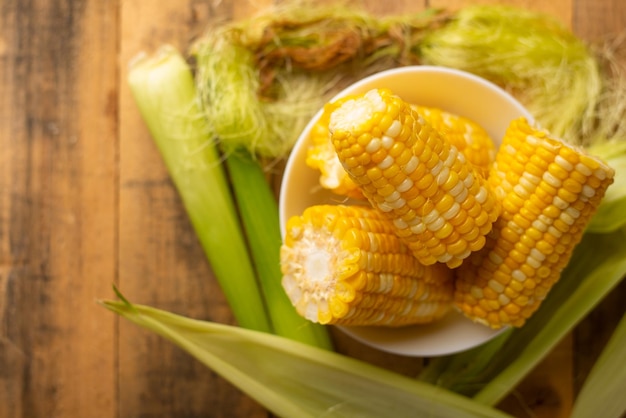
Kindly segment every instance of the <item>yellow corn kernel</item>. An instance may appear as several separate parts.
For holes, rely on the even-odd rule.
[[[496,328],[504,326],[522,326],[540,305],[568,262],[575,246],[581,239],[586,225],[597,208],[608,186],[613,182],[614,170],[596,158],[586,155],[584,151],[531,126],[524,118],[512,122],[507,131],[490,173],[489,184],[503,200],[503,212],[488,237],[488,243],[481,251],[472,255],[457,271],[455,304],[470,318]],[[477,304],[473,296],[496,281],[499,297],[493,296],[491,305]],[[512,159],[518,161],[521,168],[512,176],[507,176],[502,167],[510,171]],[[511,182],[510,178],[518,178],[518,182]],[[542,194],[541,200],[532,198]]]
[[[480,125],[466,118],[449,113],[437,108],[413,105],[413,109],[419,113],[424,119],[428,123],[441,134],[464,155],[468,162],[473,165],[481,175],[486,177],[495,155],[495,146],[488,134]],[[357,184],[353,182],[341,165],[330,138],[329,125],[330,114],[344,101],[340,100],[326,105],[320,117],[310,131],[309,138],[311,145],[307,151],[306,165],[320,172],[320,185],[340,195],[363,200],[363,195]],[[407,152],[400,155],[393,155],[393,149],[388,153],[393,156],[400,165],[406,164],[412,154]],[[369,154],[378,151],[383,144],[379,141],[372,141],[368,149]],[[385,173],[386,178],[392,177],[392,173]]]
[[[301,216],[294,216],[288,221],[281,253],[282,285],[299,314],[311,321],[326,324],[399,326],[430,322],[440,318],[448,312],[452,304],[454,282],[451,270],[442,265],[426,266],[420,264],[394,233],[390,221],[377,211],[367,206],[320,205],[308,208]]]
[[[328,126],[330,114],[334,109],[333,104],[327,104],[318,120],[312,127],[309,136],[309,140],[311,144],[307,151],[306,164],[310,167],[320,172],[319,182],[322,187],[340,195],[358,199],[364,199],[363,195],[358,187],[347,174],[342,166],[330,141],[330,135]]]
[[[330,125],[331,138],[339,159],[350,176],[359,186],[372,206],[383,212],[393,221],[397,233],[423,264],[445,263],[450,267],[456,267],[473,251],[480,249],[484,244],[484,237],[490,230],[501,209],[496,197],[487,186],[486,180],[470,165],[459,151],[435,130],[407,103],[386,89],[372,90],[365,94],[345,99],[330,116]],[[405,163],[399,164],[394,155],[404,155],[407,150],[411,155]],[[384,171],[393,168],[396,175],[390,178],[384,176]],[[377,170],[383,171],[382,177],[373,178],[369,175]],[[365,166],[360,162],[364,153],[368,155],[369,161]],[[439,207],[449,207],[445,212],[440,212]],[[467,245],[459,245],[458,241],[465,241]]]
[[[424,119],[428,123],[437,131],[441,134],[464,155],[468,162],[473,165],[480,174],[486,177],[494,160],[496,152],[495,144],[486,131],[478,124],[470,119],[447,112],[437,108],[417,105],[415,109]]]

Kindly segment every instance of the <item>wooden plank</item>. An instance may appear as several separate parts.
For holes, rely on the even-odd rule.
[[[131,300],[188,316],[224,323],[233,323],[232,315],[208,265],[169,176],[132,100],[127,86],[122,81],[120,89],[120,201],[119,282],[122,290]],[[228,416],[264,417],[266,411],[218,376],[169,342],[123,321],[119,328],[119,377],[118,384],[120,416],[161,417]],[[150,53],[163,44],[169,43],[185,51],[190,40],[202,32],[208,19],[229,18],[233,12],[234,1],[219,2],[171,1],[155,3],[148,1],[121,2],[121,11],[120,80],[125,81],[127,74],[127,65],[141,50]]]
[[[0,117],[1,165],[0,186],[0,404],[0,417],[58,417],[77,416],[110,417],[115,414],[114,394],[115,352],[114,339],[115,317],[96,305],[94,300],[110,291],[110,284],[115,278],[116,200],[116,56],[115,39],[117,28],[115,4],[106,2],[4,1],[1,16]]]
[[[585,39],[591,42],[596,42],[624,36],[624,29],[626,26],[626,9],[622,0],[574,0],[574,4],[572,22],[574,32]]]

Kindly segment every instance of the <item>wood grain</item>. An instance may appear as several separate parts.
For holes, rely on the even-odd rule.
[[[117,24],[115,4],[94,2],[30,1],[4,1],[2,7],[2,65],[0,71],[2,98],[0,202],[2,213],[0,232],[0,302],[1,334],[0,371],[0,416],[78,416],[89,410],[92,417],[111,417],[115,412],[115,319],[96,306],[95,300],[107,291],[115,276],[117,115],[116,103],[117,91]]]
[[[121,69],[120,97],[119,222],[119,285],[126,296],[135,301],[197,318],[232,324],[233,319],[225,300],[212,274],[157,150],[138,113],[125,83],[127,69],[124,65]],[[119,414],[125,417],[137,416],[150,417],[168,416],[183,417],[207,416],[224,417],[233,416],[260,417],[268,415],[264,410],[209,370],[168,342],[126,323],[121,323],[119,329]],[[226,19],[232,17],[233,2],[224,2],[214,7],[209,2],[179,1],[160,2],[157,8],[152,2],[121,2],[120,19],[123,40],[120,50],[120,63],[128,63],[139,53],[153,53],[161,44],[171,44],[184,51],[188,43],[202,32],[207,19]]]
[[[269,413],[237,389],[169,343],[115,317],[97,305],[96,299],[112,297],[111,285],[115,282],[130,300],[198,318],[233,324],[233,317],[214,279],[159,155],[134,106],[125,82],[128,64],[141,50],[150,53],[166,42],[183,49],[205,29],[207,22],[244,18],[275,2],[271,0],[106,1],[5,0],[0,8],[0,282],[0,417],[103,417],[267,417]],[[567,417],[577,390],[623,310],[626,286],[622,285],[499,406],[517,417]],[[626,25],[626,8],[620,0],[492,0],[479,3],[516,5],[551,14],[590,42],[620,35]],[[420,371],[422,361],[378,352],[336,333],[337,350],[412,377]],[[434,0],[382,2],[378,0],[358,0],[353,2],[378,15],[422,10],[429,6],[455,9],[480,2],[468,0]]]

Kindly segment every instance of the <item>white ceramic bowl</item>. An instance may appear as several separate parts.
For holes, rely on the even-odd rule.
[[[351,94],[363,93],[375,88],[387,88],[410,103],[440,108],[446,111],[469,118],[484,127],[496,143],[500,142],[510,121],[521,116],[533,119],[527,110],[510,95],[494,84],[476,76],[462,71],[447,68],[428,66],[411,66],[380,72],[353,84],[338,94],[335,98]],[[443,319],[431,324],[410,326],[398,328],[376,327],[338,327],[352,337],[366,344],[384,351],[410,356],[439,356],[466,350],[481,344],[496,336],[498,332],[469,320],[454,310]],[[308,167],[305,162],[309,142],[308,133],[321,114],[321,110],[313,118],[301,134],[288,160],[281,187],[279,202],[281,232],[284,237],[286,221],[292,216],[301,214],[307,207],[317,204],[330,204],[344,203],[345,199],[321,188],[319,184],[319,172]]]

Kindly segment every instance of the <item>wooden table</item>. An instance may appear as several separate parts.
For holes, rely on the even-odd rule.
[[[111,285],[116,282],[130,300],[198,318],[230,323],[233,319],[207,264],[167,173],[129,95],[125,81],[128,61],[143,49],[149,51],[166,42],[183,49],[189,40],[201,32],[208,18],[241,18],[273,2],[269,0],[108,1],[4,0],[0,17],[0,262],[0,417],[104,417],[263,417],[268,415],[260,406],[173,345],[122,320],[97,305],[96,299],[113,297]],[[566,417],[581,381],[622,311],[625,289],[622,285],[585,323],[581,324],[501,406],[518,416]],[[518,5],[555,15],[580,36],[593,42],[619,34],[626,24],[626,5],[620,0],[503,0],[491,2]],[[338,350],[409,375],[420,368],[418,360],[382,354],[337,335]],[[476,2],[459,0],[386,1],[366,0],[361,4],[378,14],[421,10],[428,6],[456,8]]]

